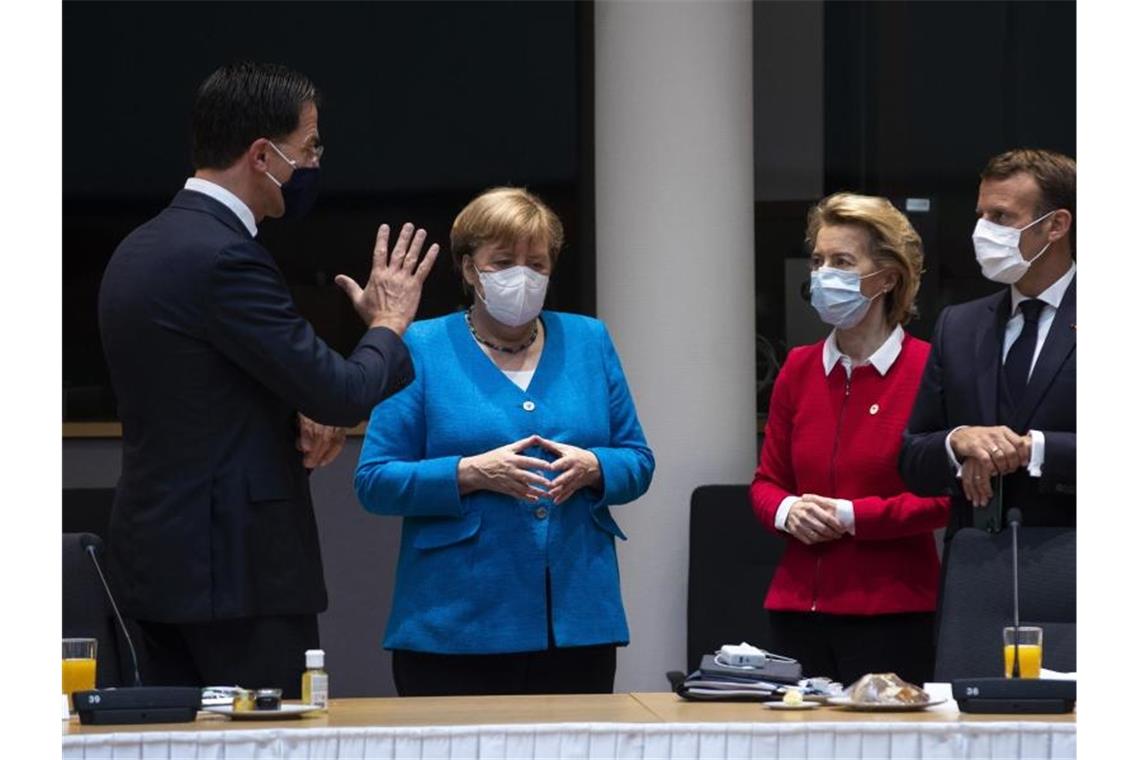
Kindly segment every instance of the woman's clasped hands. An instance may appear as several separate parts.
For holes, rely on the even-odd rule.
[[[803,543],[808,545],[837,539],[846,534],[846,528],[839,518],[837,501],[833,499],[812,494],[803,494],[790,508],[787,515],[785,525],[787,531]]]
[[[571,445],[548,440],[538,435],[532,435],[509,444],[474,456],[462,458],[458,466],[458,478],[461,496],[479,490],[489,490],[533,503],[546,496],[556,505],[562,504],[581,488],[599,485],[601,481],[601,470],[597,458],[592,452]],[[527,455],[523,451],[536,446],[541,447],[557,457],[553,462]],[[539,473],[558,473],[552,480]]]

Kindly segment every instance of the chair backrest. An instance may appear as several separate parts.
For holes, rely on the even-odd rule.
[[[96,685],[100,688],[127,685],[133,682],[123,669],[125,648],[104,590],[90,557],[81,544],[81,537],[93,534],[79,533],[64,533],[62,544],[62,638],[97,638],[97,656]]]
[[[784,540],[761,527],[753,514],[747,485],[707,485],[696,488],[691,496],[690,520],[687,631],[687,672],[696,670],[703,654],[712,653],[723,644],[744,641],[765,649],[770,647],[770,628],[763,601],[785,545]]]
[[[103,539],[107,539],[115,492],[115,488],[64,488],[62,492],[62,530],[66,533],[92,533]]]
[[[943,682],[966,677],[996,677],[1004,674],[1002,628],[1013,623],[1012,532],[1007,529],[996,535],[968,527],[955,533],[949,546],[941,607],[934,680]],[[1043,627],[1043,666],[1064,673],[1076,671],[1076,530],[1069,528],[1021,528],[1019,550],[1020,624]]]

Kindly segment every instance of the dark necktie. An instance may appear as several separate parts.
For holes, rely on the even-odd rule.
[[[1003,369],[1007,388],[1014,406],[1020,403],[1029,381],[1030,370],[1038,336],[1038,323],[1044,302],[1036,299],[1029,299],[1022,302],[1019,307],[1024,319],[1024,323],[1020,333],[1011,347],[1006,357]]]

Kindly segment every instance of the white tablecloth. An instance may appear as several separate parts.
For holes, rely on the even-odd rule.
[[[1076,725],[1071,723],[1004,722],[875,722],[636,724],[603,723],[295,729],[122,733],[63,737],[63,759],[140,760],[158,758],[217,760],[280,758],[365,758],[383,760],[442,758],[717,758],[904,758],[911,760],[962,758],[1076,758]]]

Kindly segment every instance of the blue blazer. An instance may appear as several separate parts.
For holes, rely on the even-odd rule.
[[[548,311],[541,314],[547,337],[529,390],[523,392],[502,373],[474,342],[461,313],[413,324],[405,336],[416,369],[411,386],[380,404],[373,412],[355,476],[356,493],[367,511],[404,517],[395,592],[384,643],[385,648],[456,654],[540,651],[548,646],[546,574],[550,577],[551,621],[557,647],[629,642],[629,635],[622,604],[614,537],[625,538],[609,508],[635,500],[649,488],[654,466],[617,354],[603,323],[592,318]],[[597,456],[603,476],[602,489],[581,489],[559,507],[544,499],[535,505],[487,490],[459,496],[456,468],[461,457],[479,454],[534,434],[590,450]],[[540,448],[524,452],[551,462],[554,456]]]
[[[375,404],[411,381],[413,366],[400,337],[386,328],[369,329],[347,359],[328,347],[296,310],[288,286],[273,259],[226,206],[201,193],[182,190],[165,210],[132,232],[115,250],[102,279],[98,307],[102,341],[123,427],[123,460],[110,525],[109,556],[124,612],[138,619],[176,623],[256,616],[316,613],[327,606],[319,543],[307,475],[295,445],[297,411],[324,424],[352,425],[365,418]]]

